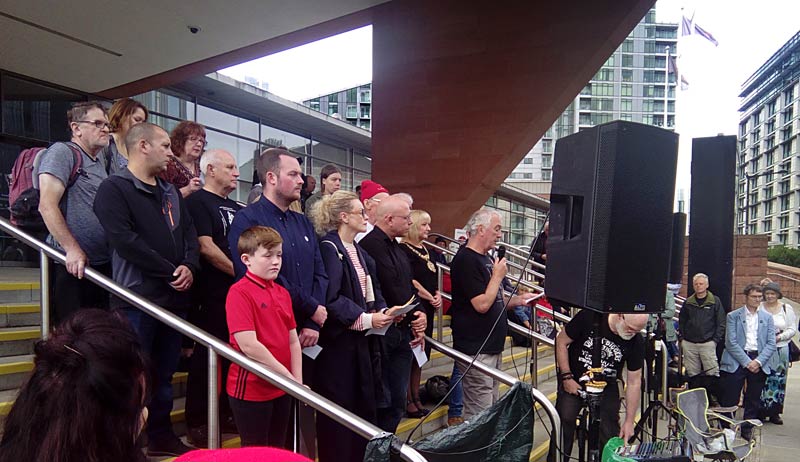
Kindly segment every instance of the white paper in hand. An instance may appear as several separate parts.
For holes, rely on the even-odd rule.
[[[302,349],[302,353],[307,356],[313,360],[317,357],[322,350],[322,347],[317,344],[312,346],[306,347]]]
[[[421,345],[418,345],[414,347],[413,346],[412,351],[420,368],[428,361],[427,355]]]

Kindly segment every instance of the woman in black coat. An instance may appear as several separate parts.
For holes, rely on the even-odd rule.
[[[321,236],[320,251],[329,280],[326,302],[328,317],[320,332],[319,345],[323,348],[314,362],[313,390],[370,422],[376,423],[377,399],[381,389],[380,370],[379,336],[366,336],[364,330],[385,327],[393,321],[392,312],[397,308],[387,309],[377,284],[377,279],[372,277],[375,271],[374,261],[354,242],[355,235],[366,230],[366,220],[363,206],[355,194],[347,191],[338,191],[322,198],[311,214],[315,229]],[[318,457],[321,462],[363,460],[367,440],[333,421],[322,413],[317,414]]]

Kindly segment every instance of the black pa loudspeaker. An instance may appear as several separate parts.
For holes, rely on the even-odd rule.
[[[691,183],[688,271],[690,287],[693,274],[704,273],[709,277],[709,288],[714,295],[720,298],[726,310],[730,312],[732,305],[733,253],[736,186],[736,136],[717,136],[704,138],[694,138],[692,144]],[[688,293],[693,293],[691,289],[687,287]]]
[[[602,312],[656,312],[663,311],[670,257],[675,177],[677,161],[678,137],[674,132],[651,126],[628,122],[615,121],[559,139],[556,144],[551,195],[550,228],[547,244],[548,248],[546,296],[561,303]]]
[[[672,240],[668,282],[674,284],[681,284],[684,267],[685,241],[687,218],[686,213],[678,212],[673,215]]]

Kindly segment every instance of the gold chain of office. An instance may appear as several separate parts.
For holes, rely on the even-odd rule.
[[[434,264],[430,261],[430,257],[427,250],[423,247],[420,247],[426,252],[423,254],[417,250],[414,246],[406,242],[403,242],[410,250],[426,262],[427,268],[432,272],[436,273],[436,268]]]

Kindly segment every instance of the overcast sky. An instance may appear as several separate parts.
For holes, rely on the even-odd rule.
[[[658,21],[680,23],[682,11],[688,16],[694,15],[695,22],[715,37],[720,45],[716,47],[700,36],[682,37],[678,46],[679,69],[689,83],[689,90],[677,92],[676,130],[681,136],[677,190],[685,189],[688,200],[690,176],[691,138],[721,134],[736,135],[739,119],[738,108],[741,85],[758,67],[800,29],[800,0],[658,0],[656,7]],[[270,92],[294,101],[300,101],[369,82],[372,78],[372,28],[369,26],[226,69],[222,73],[242,81],[247,74],[268,82]]]

